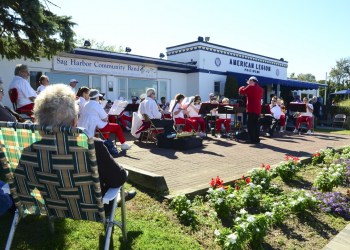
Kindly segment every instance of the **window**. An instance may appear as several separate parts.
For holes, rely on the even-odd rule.
[[[160,99],[158,89],[158,85],[156,80],[152,80],[134,79],[129,79],[128,84],[128,94],[127,99],[129,99],[130,100],[132,96],[138,96],[138,97],[142,94],[147,92],[145,91],[149,88],[154,88],[156,91],[157,95],[157,99]]]
[[[219,95],[221,94],[220,89],[221,91],[220,87],[221,85],[219,81],[215,81],[217,82],[214,82],[214,95],[218,96]]]
[[[75,92],[76,91],[82,86],[89,86],[89,76],[87,75],[66,74],[65,74],[48,72],[45,75],[49,76],[50,84],[54,84],[61,83],[69,85],[71,79],[75,79],[79,82],[78,83],[75,88]]]
[[[120,98],[121,97],[127,97],[127,79],[125,78],[118,78],[118,82],[119,90],[118,90]]]
[[[168,99],[167,97],[167,93],[168,85],[167,87],[168,81],[164,80],[160,80],[159,83],[159,89],[157,98],[160,100],[161,97],[166,97],[166,99]]]
[[[101,93],[101,76],[92,76],[92,84],[91,88],[99,90]]]

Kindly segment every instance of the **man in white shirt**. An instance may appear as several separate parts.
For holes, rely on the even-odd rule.
[[[70,82],[70,86],[72,90],[73,93],[75,94],[76,93],[75,88],[78,82],[76,79],[71,79]]]
[[[278,104],[277,106],[277,97],[273,97],[271,100],[271,104],[269,105],[270,109],[270,114],[266,114],[265,113],[264,118],[260,118],[259,121],[262,124],[269,124],[269,129],[267,134],[266,132],[266,136],[269,137],[273,137],[273,134],[279,122],[280,116],[281,118],[282,112],[281,108]]]
[[[308,99],[309,98],[305,97],[303,98],[303,102],[306,106],[306,112],[301,112],[297,118],[296,121],[296,126],[293,132],[293,133],[297,133],[300,132],[300,125],[302,122],[306,122],[307,124],[308,130],[306,134],[309,135],[313,134],[312,133],[311,131],[313,119],[313,105],[309,103],[308,104]]]
[[[159,110],[156,101],[155,102],[156,96],[155,90],[154,88],[150,88],[146,90],[146,94],[147,96],[145,100],[141,103],[139,107],[141,115],[146,114],[151,119],[153,124],[157,127],[163,127],[164,129],[164,133],[167,135],[172,133],[176,131],[174,130],[173,125],[173,120],[161,120],[162,114]]]
[[[14,72],[15,76],[10,84],[9,89],[11,89],[16,88],[18,93],[17,104],[17,112],[27,112],[33,110],[34,105],[34,101],[37,96],[36,92],[35,91],[27,80],[29,76],[29,73],[27,65],[21,64],[17,64]]]

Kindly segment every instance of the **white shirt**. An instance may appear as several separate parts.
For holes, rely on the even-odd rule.
[[[194,103],[192,107],[192,103],[189,107],[188,105],[187,111],[189,112],[189,116],[192,117],[201,117],[200,113],[199,115],[198,113],[195,109],[195,108],[199,110],[200,108],[200,104],[196,105],[194,105]]]
[[[282,111],[280,106],[278,105],[273,106],[271,109],[270,108],[272,115],[273,113],[273,117],[278,120],[279,120],[281,115],[282,115]]]
[[[104,128],[107,124],[108,123],[102,120],[106,119],[108,115],[107,114],[99,103],[95,100],[91,100],[86,103],[80,116],[78,120],[78,127],[82,127],[86,129],[87,134],[90,138],[94,136],[96,128]]]
[[[306,112],[302,112],[301,115],[301,116],[305,116],[312,117],[313,116],[312,112],[310,112],[308,108],[311,108],[309,109],[313,110],[313,105],[309,103],[305,104],[307,105],[306,110]]]
[[[77,114],[81,115],[83,111],[84,107],[87,102],[87,100],[85,98],[81,97],[80,96],[78,100],[76,100],[76,103],[79,107],[79,113]]]
[[[19,76],[14,76],[14,77],[11,83],[10,84],[9,89],[16,88],[18,93],[17,106],[17,108],[19,108],[29,104],[34,103],[28,98],[31,97],[37,97],[37,95],[34,89],[31,87],[29,82],[23,78]]]
[[[174,120],[176,118],[184,118],[184,111],[180,109],[183,107],[180,105],[182,104],[177,103],[175,106],[175,108],[173,110],[173,116]],[[180,110],[180,111],[176,116],[175,112],[178,112]]]
[[[149,97],[145,97],[147,98],[139,105],[141,114],[145,114],[149,116],[150,119],[160,119],[162,115],[161,114],[158,109],[158,108],[157,104],[155,100]]]
[[[41,84],[37,89],[37,93],[40,94],[40,91],[41,93],[44,89],[45,91],[46,86],[45,86]]]

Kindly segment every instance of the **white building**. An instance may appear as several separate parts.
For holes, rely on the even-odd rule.
[[[44,59],[38,62],[27,60],[0,61],[0,75],[3,80],[6,93],[13,76],[15,65],[21,63],[28,65],[30,73],[30,81],[33,88],[37,88],[37,81],[41,74],[49,75],[50,83],[64,83],[69,84],[69,80],[73,78],[79,81],[76,90],[81,86],[86,86],[97,89],[106,94],[106,99],[114,100],[121,96],[129,100],[134,96],[140,96],[147,88],[152,87],[157,90],[157,100],[164,95],[168,100],[173,98],[178,93],[182,93],[188,96],[198,94],[202,96],[202,100],[207,100],[209,92],[224,95],[224,88],[227,76],[234,76],[240,85],[244,85],[249,76],[253,75],[257,77],[261,86],[265,89],[265,100],[269,101],[270,93],[280,95],[281,91],[286,91],[304,89],[312,89],[317,90],[320,84],[291,80],[287,80],[287,72],[288,62],[282,59],[277,59],[227,47],[203,41],[203,37],[199,37],[197,41],[170,47],[167,48],[167,60],[122,53],[109,52],[85,48],[77,48],[71,53],[61,53],[50,60]],[[8,96],[5,96],[3,101],[6,105],[11,106]]]

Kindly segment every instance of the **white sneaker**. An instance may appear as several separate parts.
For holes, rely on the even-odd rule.
[[[298,133],[298,129],[294,129],[293,133],[296,134]]]
[[[312,135],[312,134],[311,130],[308,130],[306,134],[308,135]]]
[[[128,131],[131,131],[131,128],[127,126],[124,128]]]
[[[280,131],[282,133],[285,131],[281,128]]]
[[[121,146],[121,150],[128,150],[132,147],[128,145],[129,144],[123,143]]]

